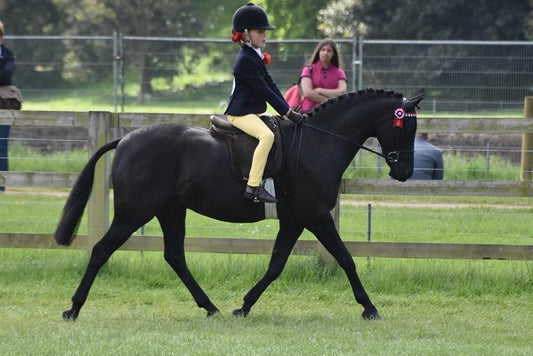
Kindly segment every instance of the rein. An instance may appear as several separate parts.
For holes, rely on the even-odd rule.
[[[332,132],[328,131],[312,125],[304,122],[303,125],[327,134],[338,138],[348,142],[360,148],[389,160],[389,158],[390,152],[387,156],[380,152],[376,151],[350,139]],[[397,162],[397,157],[396,160]]]
[[[360,143],[343,136],[335,133],[315,126],[305,122],[302,125],[316,130],[338,138],[354,145],[359,148],[375,154],[385,159],[391,163],[397,163],[399,159],[400,152],[415,152],[412,150],[401,150],[399,147],[400,130],[399,132],[398,130],[396,150],[389,152],[386,156],[382,153],[367,147]],[[391,126],[383,132],[383,134],[392,128],[397,126]],[[384,114],[378,121],[389,115],[390,114]]]

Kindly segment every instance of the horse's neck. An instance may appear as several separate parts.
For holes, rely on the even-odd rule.
[[[331,183],[339,179],[357,152],[358,146],[333,131],[331,127],[324,129],[316,126],[310,122],[301,126],[292,126],[284,132],[285,144],[290,166],[297,167],[308,173],[316,170],[318,175],[320,171],[327,170],[328,174],[324,175],[323,178],[327,176]]]
[[[325,161],[321,163],[332,164],[339,170],[341,175],[357,153],[366,140],[371,137],[376,137],[379,123],[391,109],[393,103],[389,101],[390,96],[384,97],[371,97],[362,95],[361,97],[351,98],[347,98],[338,103],[331,103],[326,107],[313,114],[307,122],[309,132],[307,133],[318,138],[316,144],[326,150],[331,152],[331,157],[318,154],[318,155],[312,159]],[[335,162],[330,162],[333,158]]]
[[[345,110],[338,110],[339,114],[335,114],[333,110],[325,110],[320,112],[316,115],[312,116],[308,122],[312,126],[329,133],[333,136],[339,136],[346,141],[354,143],[355,145],[362,144],[370,137],[375,136],[375,120],[372,119],[373,115],[353,107]]]

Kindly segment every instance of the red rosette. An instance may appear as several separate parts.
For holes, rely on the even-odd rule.
[[[271,55],[266,52],[264,52],[262,53],[264,58],[263,59],[263,60],[265,64],[265,65],[269,65],[271,62]]]
[[[396,110],[395,108],[394,114],[393,127],[396,127],[403,128],[403,120],[406,114],[404,110],[401,108],[397,108]]]

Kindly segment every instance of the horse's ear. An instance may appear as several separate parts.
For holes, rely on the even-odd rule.
[[[419,93],[421,94],[418,94],[414,97],[406,100],[406,101],[403,106],[406,111],[410,111],[414,110],[415,106],[417,108],[419,108],[418,103],[419,105],[420,101],[424,99],[424,93]]]

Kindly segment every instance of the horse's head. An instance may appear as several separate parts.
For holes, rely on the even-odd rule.
[[[411,177],[413,172],[414,158],[414,142],[417,126],[416,108],[418,104],[423,98],[423,93],[413,98],[409,99],[404,98],[401,106],[397,108],[391,113],[390,118],[386,120],[377,137],[390,170],[389,175],[393,178],[400,181],[405,181]]]

